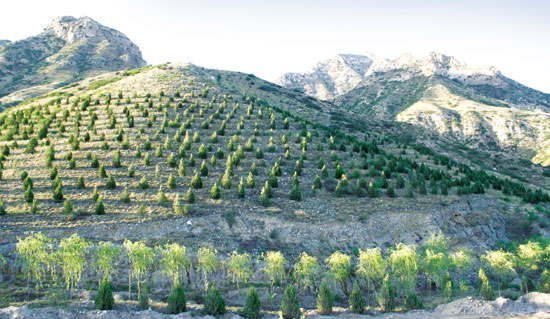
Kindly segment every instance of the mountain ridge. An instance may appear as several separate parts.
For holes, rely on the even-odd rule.
[[[55,19],[38,35],[13,42],[6,42],[0,48],[0,103],[7,105],[12,105],[26,99],[40,95],[54,89],[86,77],[97,75],[104,72],[140,67],[146,65],[139,48],[121,32],[105,26],[88,17],[75,18],[68,16],[63,16]]]

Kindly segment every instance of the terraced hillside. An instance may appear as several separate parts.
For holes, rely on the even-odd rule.
[[[401,242],[421,245],[435,232],[448,237],[450,248],[468,247],[480,252],[511,240],[522,241],[534,235],[548,236],[548,195],[536,186],[496,172],[488,172],[436,153],[423,145],[411,144],[392,138],[367,119],[339,109],[333,105],[269,83],[247,74],[206,69],[191,65],[166,64],[119,73],[111,73],[70,85],[5,111],[0,115],[2,164],[0,189],[3,211],[0,241],[7,250],[29,231],[41,232],[53,238],[67,238],[76,233],[92,242],[111,241],[119,245],[125,240],[143,240],[150,246],[179,243],[194,251],[205,246],[214,246],[220,253],[229,255],[234,250],[255,256],[267,251],[281,251],[290,259],[296,259],[303,251],[323,259],[336,250],[352,254],[371,247],[387,248]],[[115,286],[122,290],[126,276],[121,274]]]

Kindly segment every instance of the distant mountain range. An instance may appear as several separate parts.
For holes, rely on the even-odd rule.
[[[124,35],[120,32],[102,25],[88,17],[75,18],[71,17],[59,17],[47,26],[42,33],[19,41],[11,42],[7,40],[0,40],[0,102],[10,105],[84,78],[105,72],[140,67],[145,65],[140,49]]]
[[[530,159],[537,163],[550,164],[550,113],[550,95],[527,87],[504,76],[494,67],[471,66],[460,62],[455,58],[438,53],[431,53],[421,59],[406,54],[394,60],[381,59],[371,55],[356,55],[342,54],[317,64],[311,71],[304,73],[287,73],[275,81],[284,87],[302,91],[323,100],[331,100],[338,106],[376,120],[405,122],[437,132],[455,142],[464,143],[477,148],[492,150],[500,148]]]

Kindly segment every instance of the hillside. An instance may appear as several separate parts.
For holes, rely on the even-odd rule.
[[[79,80],[105,72],[140,67],[146,64],[138,47],[120,32],[104,26],[88,17],[75,18],[71,17],[59,17],[47,26],[42,33],[25,39],[13,42],[7,41],[0,42],[0,103],[4,105],[11,105],[29,98],[43,94],[51,90]]]
[[[1,185],[0,252],[8,262],[3,298],[9,305],[27,301],[26,281],[20,274],[14,249],[24,238],[32,240],[38,232],[47,236],[48,252],[64,247],[77,234],[88,242],[90,249],[79,261],[92,260],[92,255],[104,241],[128,250],[127,241],[142,241],[144,251],[163,248],[167,244],[182,244],[186,255],[185,282],[189,297],[202,303],[204,275],[200,274],[199,251],[205,247],[215,248],[221,262],[209,278],[220,288],[231,306],[241,306],[245,295],[238,283],[255,285],[262,295],[262,304],[270,310],[280,303],[283,280],[270,279],[265,273],[266,252],[279,252],[285,256],[282,278],[292,272],[289,262],[297,263],[306,253],[320,260],[316,280],[321,281],[321,270],[331,271],[329,255],[341,251],[356,266],[359,252],[378,246],[386,259],[395,251],[420,255],[438,233],[447,238],[445,255],[468,249],[474,252],[475,264],[465,274],[452,273],[476,286],[479,254],[537,236],[548,237],[549,197],[540,185],[440,154],[426,146],[395,137],[397,133],[369,121],[368,116],[277,86],[249,74],[207,69],[192,65],[168,64],[105,74],[72,84],[27,101],[0,114]],[[114,259],[117,271],[110,278],[123,306],[135,309],[140,292],[128,281],[131,270],[126,252]],[[164,259],[154,255],[144,275],[152,298],[163,303],[171,284],[161,266]],[[89,262],[72,290],[82,299],[87,292],[84,285],[96,289],[97,272]],[[48,278],[45,289],[31,289],[34,299],[52,302],[48,292],[57,290],[56,275],[67,273],[61,261]],[[424,274],[417,272],[419,293],[431,306],[444,301],[433,294]],[[230,259],[248,255],[248,272],[227,280]],[[347,296],[354,280],[351,274],[331,287],[339,297],[338,305],[347,306]],[[315,307],[315,283],[312,289],[299,291],[304,306]],[[511,286],[508,294],[517,295],[517,289]],[[42,270],[54,259],[46,259]]]

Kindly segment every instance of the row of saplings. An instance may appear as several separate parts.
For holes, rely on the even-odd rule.
[[[382,311],[393,311],[398,299],[406,309],[423,308],[422,301],[416,292],[419,271],[426,275],[430,288],[432,283],[442,291],[446,301],[451,300],[457,281],[463,291],[471,290],[466,281],[467,273],[479,262],[480,296],[485,299],[493,299],[492,285],[485,271],[497,281],[499,291],[518,272],[522,272],[521,291],[528,292],[535,288],[532,279],[539,277],[538,290],[544,292],[550,292],[550,276],[549,265],[550,245],[533,241],[517,246],[514,252],[499,250],[486,252],[479,261],[465,249],[449,254],[446,237],[434,234],[424,245],[421,253],[417,253],[414,245],[396,244],[385,259],[378,248],[360,250],[354,267],[353,256],[337,251],[325,260],[327,270],[319,288],[316,283],[322,268],[317,258],[303,252],[293,267],[293,280],[286,288],[280,305],[283,318],[299,318],[300,308],[293,284],[297,284],[306,291],[317,291],[317,307],[320,314],[331,314],[334,301],[333,291],[337,282],[348,297],[350,311],[360,313],[375,300]],[[87,254],[93,244],[75,234],[57,241],[40,233],[32,233],[25,238],[19,238],[16,247],[17,264],[21,266],[29,285],[32,277],[38,288],[42,287],[47,275],[51,277],[52,287],[64,286],[70,294],[73,289],[78,287],[84,269],[89,263]],[[177,313],[187,310],[182,280],[185,274],[189,275],[191,260],[186,247],[175,243],[149,248],[143,241],[133,242],[126,240],[123,245],[129,263],[129,293],[132,286],[132,279],[136,280],[139,303],[142,309],[148,308],[148,295],[142,292],[141,286],[155,264],[172,282],[173,289],[168,299],[168,312]],[[206,294],[204,309],[207,314],[218,315],[225,313],[225,302],[216,288],[208,278],[223,266],[233,283],[248,282],[254,274],[250,254],[233,252],[224,262],[219,260],[218,252],[212,248],[204,247],[197,250],[197,269],[204,281]],[[90,256],[100,280],[100,286],[95,301],[96,308],[105,310],[112,309],[114,305],[110,276],[115,272],[115,260],[122,252],[122,248],[108,242],[96,243],[94,253]],[[271,252],[263,253],[261,270],[270,280],[271,294],[275,284],[284,282],[288,262],[281,252]],[[260,313],[260,303],[258,294],[252,286],[248,292],[242,315],[248,318],[257,318]],[[365,301],[359,284],[366,284],[369,298]],[[348,285],[352,277],[356,277],[351,292]],[[449,273],[452,266],[455,274],[454,279]],[[0,255],[0,267],[4,260]]]

